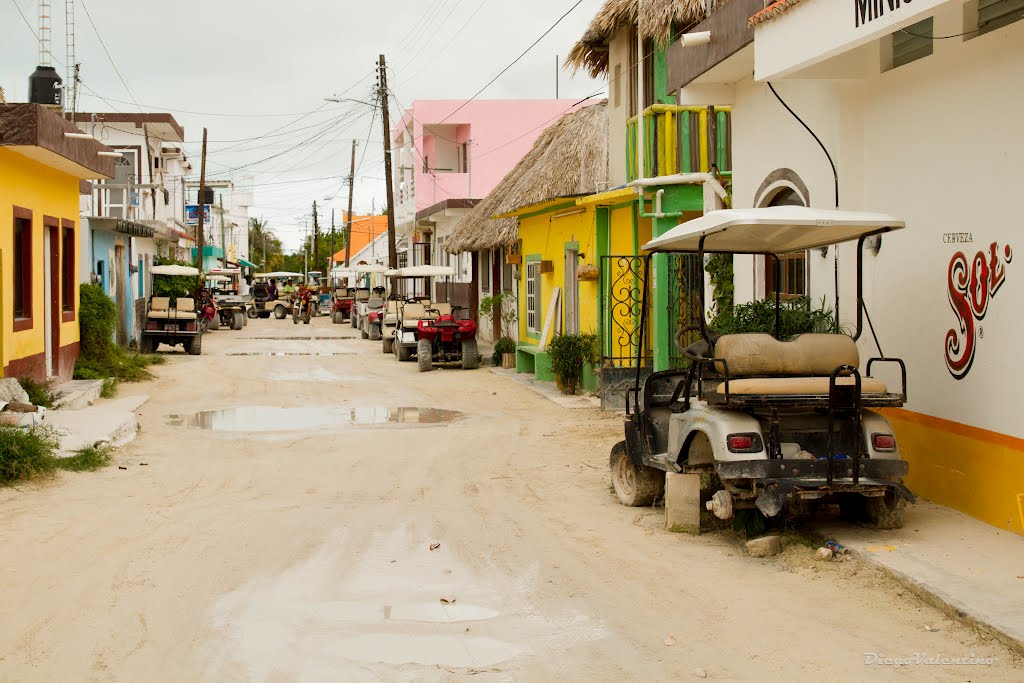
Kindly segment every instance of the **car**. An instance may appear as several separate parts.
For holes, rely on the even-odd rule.
[[[843,515],[880,529],[901,527],[905,506],[915,498],[902,482],[910,467],[901,457],[894,431],[881,409],[902,407],[907,397],[905,362],[881,353],[863,363],[857,341],[862,335],[866,309],[863,296],[863,246],[866,239],[905,227],[902,220],[881,214],[787,206],[756,209],[713,211],[670,230],[645,245],[647,273],[652,255],[669,251],[697,253],[702,264],[705,253],[762,254],[777,258],[782,254],[857,241],[857,326],[852,335],[836,332],[816,332],[779,340],[781,295],[776,291],[775,334],[717,334],[705,319],[675,331],[675,342],[689,367],[657,371],[642,380],[638,355],[636,381],[627,393],[624,438],[612,447],[609,461],[612,484],[619,501],[625,506],[646,506],[663,495],[667,474],[689,476],[700,495],[685,503],[699,508],[685,513],[690,520],[705,512],[721,520],[732,519],[739,509],[755,509],[770,519],[786,512],[798,517],[813,514],[822,503],[837,503]],[[888,367],[901,386],[893,390],[871,371]],[[640,330],[645,330],[647,287],[643,288]],[[697,288],[701,311],[705,311],[703,285]]]

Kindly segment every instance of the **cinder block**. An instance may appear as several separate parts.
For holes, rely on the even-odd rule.
[[[683,474],[666,472],[665,493],[666,527],[669,531],[696,534],[700,534],[700,474]]]

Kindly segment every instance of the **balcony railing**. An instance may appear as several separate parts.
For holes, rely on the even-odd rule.
[[[644,159],[645,177],[650,177],[680,173],[707,172],[714,166],[722,173],[731,172],[731,107],[700,107],[657,104],[647,108],[644,113],[644,137],[646,142]],[[636,116],[628,119],[626,148],[628,177],[630,181],[636,179]]]

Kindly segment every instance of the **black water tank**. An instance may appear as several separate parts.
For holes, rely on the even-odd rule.
[[[215,193],[213,188],[209,187],[204,187],[204,195],[202,200],[200,203],[204,204],[213,205],[215,202]]]
[[[48,106],[55,106],[60,107],[62,103],[62,80],[53,66],[38,66],[29,79],[30,102]]]

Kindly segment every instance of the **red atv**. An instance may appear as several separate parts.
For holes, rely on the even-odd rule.
[[[425,312],[438,314],[436,319],[419,319],[417,327],[417,361],[419,371],[424,372],[432,370],[435,363],[448,363],[461,362],[462,369],[476,369],[479,365],[480,357],[477,350],[476,336],[477,324],[472,319],[456,319],[455,314],[464,307],[454,306],[451,313],[441,313],[437,308],[427,308]]]

